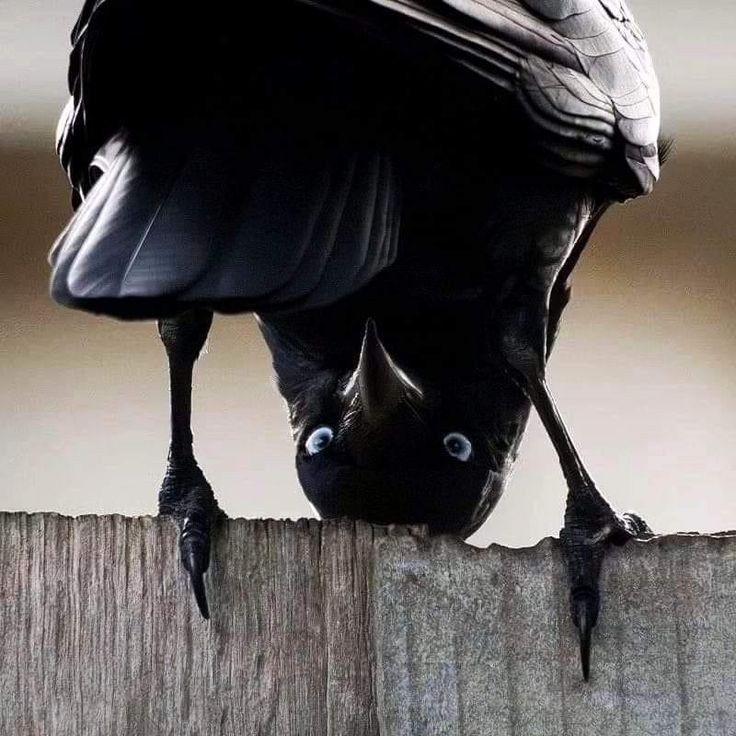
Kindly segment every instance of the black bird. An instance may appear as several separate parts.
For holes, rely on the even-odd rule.
[[[126,319],[156,319],[170,363],[172,436],[167,469],[159,497],[160,511],[179,522],[181,555],[202,616],[209,617],[203,577],[209,563],[210,538],[221,511],[193,453],[190,423],[192,371],[215,312],[256,312],[293,427],[298,474],[305,493],[321,516],[427,524],[431,532],[468,536],[484,522],[502,493],[533,404],[559,455],[569,490],[561,541],[569,569],[573,623],[579,628],[584,676],[588,678],[590,639],[599,611],[598,576],[606,547],[651,533],[639,516],[616,513],[599,493],[573,446],[545,382],[545,367],[569,293],[571,272],[600,217],[611,204],[651,191],[660,165],[658,86],[642,34],[622,0],[282,0],[247,5],[131,0],[87,0],[72,34],[69,82],[72,96],[59,124],[58,149],[72,184],[75,215],[52,249],[52,296],[65,305]]]

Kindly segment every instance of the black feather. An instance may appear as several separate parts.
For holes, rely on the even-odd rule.
[[[87,0],[73,34],[69,81],[72,101],[60,126],[59,153],[73,186],[76,214],[52,251],[54,298],[67,305],[127,318],[163,317],[195,307],[224,312],[258,311],[297,443],[297,462],[305,489],[324,515],[347,513],[377,521],[429,522],[433,529],[468,534],[482,522],[503,492],[531,405],[509,358],[532,357],[541,373],[567,300],[572,271],[603,210],[611,203],[649,191],[670,145],[657,146],[658,93],[648,53],[624,7],[612,15],[607,5],[574,0],[559,5],[530,0],[360,2],[281,0],[247,8],[224,3],[208,9],[167,0]],[[420,389],[402,419],[364,427],[354,440],[361,402],[350,389],[366,320],[374,319],[391,355]],[[335,426],[334,462],[308,460],[303,435],[325,421]],[[443,451],[443,432],[464,431],[474,439],[475,459],[462,468]],[[378,460],[366,467],[360,445],[362,441]]]

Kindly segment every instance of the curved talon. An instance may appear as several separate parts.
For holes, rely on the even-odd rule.
[[[589,681],[592,631],[597,622],[598,608],[596,597],[589,594],[578,596],[573,595],[572,604],[572,616],[574,624],[578,630],[580,655],[583,678],[587,682]]]
[[[203,578],[204,572],[199,565],[198,555],[193,551],[184,565],[188,572],[192,586],[193,593],[199,610],[202,616],[205,620],[209,620],[210,616],[208,603]]]
[[[180,539],[180,547],[182,564],[189,574],[196,603],[203,618],[207,621],[210,616],[204,581],[204,574],[209,566],[209,535],[206,522],[193,516],[185,519],[182,527]]]
[[[580,654],[583,678],[587,682],[589,681],[590,669],[590,663],[591,637],[593,627],[590,623],[590,621],[584,604],[578,614],[578,630]]]

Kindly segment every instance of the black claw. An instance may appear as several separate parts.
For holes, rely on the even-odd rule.
[[[196,602],[202,617],[207,621],[210,617],[209,609],[204,582],[204,574],[209,566],[209,534],[207,521],[193,515],[184,520],[182,527],[180,539],[181,560],[184,567],[188,572]]]
[[[589,682],[592,632],[597,621],[598,607],[596,596],[587,594],[578,596],[573,594],[572,603],[572,615],[573,621],[578,630],[581,664],[584,681]]]
[[[188,571],[195,599],[200,612],[202,616],[205,620],[209,620],[210,616],[209,609],[204,583],[204,573],[198,565],[198,561],[193,553],[185,564]]]
[[[579,612],[578,619],[578,630],[582,671],[583,677],[586,682],[589,681],[590,669],[590,656],[592,627],[589,622],[584,606],[583,610]]]

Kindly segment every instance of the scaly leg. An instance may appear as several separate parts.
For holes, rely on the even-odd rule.
[[[210,535],[213,524],[221,514],[210,485],[196,462],[193,451],[193,436],[190,428],[191,414],[191,396],[193,368],[207,337],[213,318],[209,310],[193,309],[176,317],[158,320],[158,330],[169,360],[171,399],[171,440],[166,473],[159,494],[159,514],[172,516],[178,523],[180,530],[179,544],[182,563],[188,574],[199,610],[205,619],[209,619],[209,610],[204,583],[204,574],[208,569],[210,557]]]
[[[545,377],[546,333],[546,294],[529,290],[514,301],[516,305],[505,312],[502,331],[502,353],[517,380],[534,405],[557,452],[568,486],[568,492],[564,525],[559,536],[568,569],[572,618],[579,633],[582,670],[585,680],[589,679],[591,634],[598,618],[600,599],[598,581],[604,555],[609,544],[620,545],[632,538],[643,538],[652,534],[645,521],[634,514],[617,514],[598,491],[579,457],[548,388]]]

